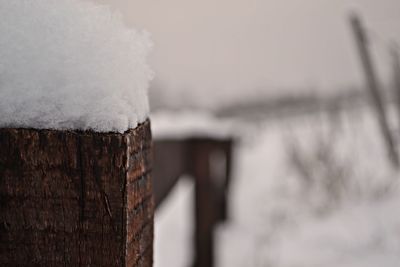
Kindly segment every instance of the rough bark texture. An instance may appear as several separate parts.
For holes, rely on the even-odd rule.
[[[152,183],[150,178],[151,166],[151,137],[149,121],[128,132],[124,134],[24,129],[0,129],[0,266],[152,266],[153,216]]]

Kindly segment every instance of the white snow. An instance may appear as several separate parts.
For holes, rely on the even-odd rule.
[[[148,33],[127,28],[122,22],[120,15],[113,12],[107,7],[81,0],[40,0],[36,1],[20,0],[0,0],[0,127],[16,127],[93,130],[98,131],[114,131],[121,132],[134,127],[147,118],[149,110],[147,91],[154,73],[145,61],[152,45]]]
[[[173,189],[171,193],[166,200],[156,211],[155,217],[156,225],[155,223],[154,258],[154,267],[177,266],[190,266],[192,259],[192,238],[194,220],[192,216],[192,208],[194,204],[193,198],[194,190],[193,180],[182,177],[181,178]]]
[[[392,170],[388,162],[374,115],[368,108],[328,115],[315,114],[283,121],[267,121],[261,129],[252,136],[253,142],[239,148],[234,185],[232,189],[231,202],[232,221],[227,226],[221,225],[218,234],[218,266],[245,266],[239,262],[245,259],[252,259],[248,266],[296,267],[325,266],[339,267],[350,266],[400,266],[400,215],[396,212],[400,207],[400,193],[398,185],[399,174]],[[299,166],[294,165],[293,150],[297,151],[298,156],[309,172],[307,178],[300,171]],[[247,247],[254,247],[252,251],[239,248],[235,245],[244,233],[247,238]]]
[[[234,178],[230,196],[230,222],[218,226],[216,242],[216,267],[239,267],[243,266],[266,267],[343,267],[352,266],[357,267],[400,266],[400,216],[398,212],[400,205],[399,173],[393,170],[388,163],[381,137],[374,115],[368,107],[357,110],[339,112],[335,114],[311,114],[283,120],[266,120],[260,128],[248,134],[235,150]],[[160,235],[156,237],[156,249],[163,249],[158,244],[168,242],[168,257],[174,258],[186,257],[191,254],[190,246],[182,246],[181,240],[157,240],[165,237]],[[163,205],[163,212],[170,212],[168,225],[178,224],[183,215],[171,209],[168,202]],[[170,228],[169,236],[186,235],[178,229]],[[165,229],[165,221],[156,218],[156,228]],[[303,163],[309,171],[308,180],[300,170]],[[162,262],[166,255],[156,254],[155,260]],[[301,159],[300,165],[294,165],[296,157]],[[188,266],[175,261],[173,266]],[[192,211],[188,209],[186,216],[190,216]]]

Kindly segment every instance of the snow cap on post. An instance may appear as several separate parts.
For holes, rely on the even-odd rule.
[[[130,128],[134,128],[148,117],[149,108],[147,92],[153,73],[145,60],[152,46],[148,33],[127,28],[122,22],[121,16],[111,11],[108,7],[81,0],[40,0],[36,1],[20,0],[0,0],[0,69],[0,127],[9,127],[93,130],[101,132],[123,132]]]

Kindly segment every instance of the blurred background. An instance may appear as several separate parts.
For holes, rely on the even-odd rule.
[[[396,0],[223,0],[214,1],[168,0],[92,0],[107,4],[119,11],[128,25],[145,29],[151,33],[154,44],[151,62],[156,74],[150,92],[155,150],[154,183],[157,207],[155,226],[155,266],[230,266],[292,266],[400,266],[400,227],[399,154],[400,132],[400,48],[400,2]]]

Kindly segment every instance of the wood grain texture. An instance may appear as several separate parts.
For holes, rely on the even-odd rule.
[[[151,266],[153,247],[153,206],[151,172],[151,139],[150,124],[148,121],[123,134],[25,129],[0,129],[0,266]]]

